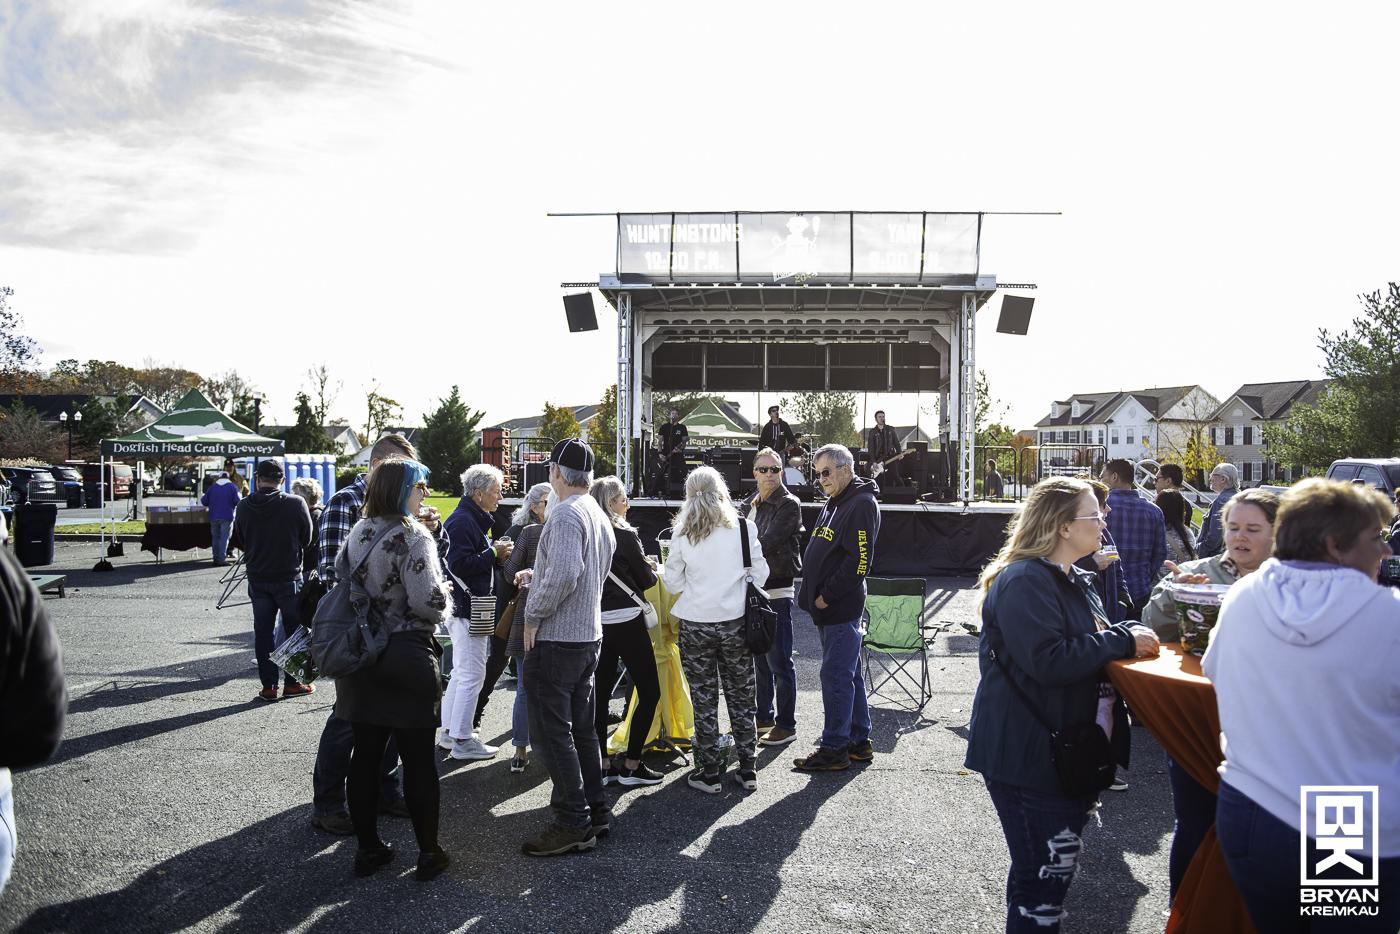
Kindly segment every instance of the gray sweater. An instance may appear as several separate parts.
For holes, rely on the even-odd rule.
[[[615,537],[610,523],[595,500],[590,495],[574,495],[550,510],[540,538],[526,612],[526,625],[539,628],[536,639],[561,642],[594,642],[602,639],[601,597],[615,548]]]

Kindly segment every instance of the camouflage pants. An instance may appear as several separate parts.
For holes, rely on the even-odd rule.
[[[726,698],[731,731],[734,741],[733,757],[740,762],[751,762],[757,757],[755,661],[745,645],[743,623],[741,619],[719,622],[681,621],[678,644],[694,710],[696,763],[708,772],[718,771],[719,756],[717,745],[719,739],[718,706],[721,684]]]

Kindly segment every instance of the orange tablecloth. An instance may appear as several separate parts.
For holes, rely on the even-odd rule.
[[[1168,753],[1191,777],[1214,793],[1219,788],[1217,768],[1224,757],[1219,744],[1220,727],[1214,687],[1201,671],[1201,659],[1184,651],[1178,643],[1162,644],[1159,657],[1116,661],[1107,665],[1108,676],[1134,713]],[[1226,866],[1213,827],[1194,856],[1177,893],[1166,930],[1172,934],[1254,932],[1254,928]]]

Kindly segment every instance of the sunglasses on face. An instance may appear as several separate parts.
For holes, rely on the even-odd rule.
[[[818,472],[817,476],[822,479],[826,479],[834,472],[841,470],[845,465],[824,469]]]
[[[428,492],[428,485],[424,482],[419,482],[414,485],[414,489],[426,493]]]
[[[754,468],[756,473],[766,474],[769,473],[776,474],[781,473],[782,468],[777,466],[759,466]]]

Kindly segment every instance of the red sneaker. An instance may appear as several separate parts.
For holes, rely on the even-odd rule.
[[[297,696],[308,695],[315,693],[315,688],[314,684],[304,684],[298,683],[291,686],[284,687],[282,694],[284,698]]]
[[[278,700],[278,692],[276,687],[268,687],[262,689],[255,697],[256,700],[267,702],[274,702]]]

